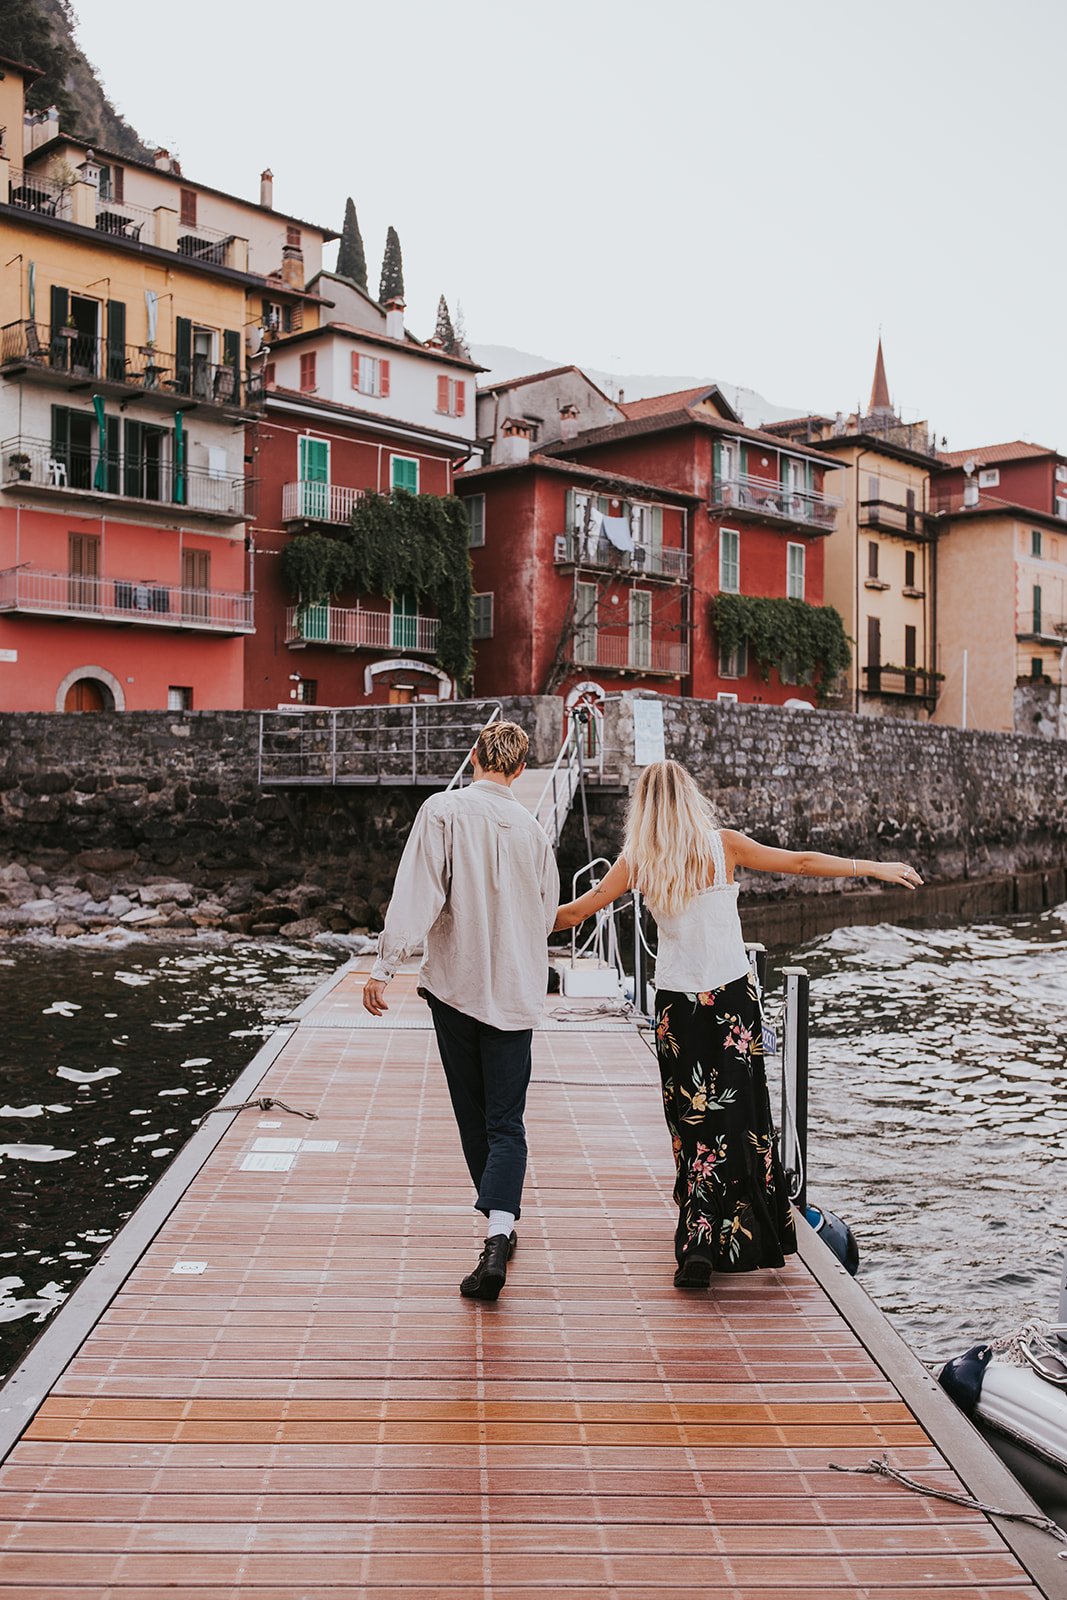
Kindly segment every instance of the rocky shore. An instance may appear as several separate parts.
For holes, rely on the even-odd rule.
[[[366,931],[323,883],[311,880],[275,884],[268,875],[250,876],[210,875],[211,882],[194,883],[172,875],[145,875],[136,852],[105,849],[84,851],[73,858],[57,853],[52,861],[40,856],[26,863],[14,860],[0,868],[0,939],[37,930],[64,939],[115,929],[148,934],[158,932],[184,934],[206,929],[255,936],[283,935],[304,940],[323,933],[350,934]]]

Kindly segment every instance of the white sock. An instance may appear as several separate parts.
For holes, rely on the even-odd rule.
[[[491,1209],[489,1214],[487,1234],[489,1238],[499,1235],[509,1236],[514,1228],[516,1219],[513,1213],[502,1210]]]

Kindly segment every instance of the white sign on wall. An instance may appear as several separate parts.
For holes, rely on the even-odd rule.
[[[634,727],[634,765],[645,766],[665,759],[665,746],[662,702],[659,700],[635,698],[632,703]]]
[[[13,663],[17,663],[18,659],[18,654],[17,650],[11,649],[0,649],[0,662]]]

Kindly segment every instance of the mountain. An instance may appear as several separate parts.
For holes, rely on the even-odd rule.
[[[613,399],[622,394],[628,401],[716,382],[745,423],[752,426],[805,414],[811,408],[800,406],[788,407],[771,403],[756,391],[708,376],[680,375],[612,374],[577,361],[578,366]],[[473,344],[471,348],[472,359],[490,370],[481,381],[485,383],[501,382],[571,363],[506,346],[491,344]]]
[[[3,0],[0,48],[7,57],[40,68],[45,76],[30,86],[26,102],[32,110],[55,104],[59,108],[61,129],[130,159],[151,160],[152,153],[108,98],[96,71],[75,41],[76,16],[68,0]]]

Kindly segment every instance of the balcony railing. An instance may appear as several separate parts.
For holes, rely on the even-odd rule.
[[[28,319],[0,327],[0,367],[15,366],[73,382],[95,380],[102,386],[112,384],[179,406],[184,401],[234,408],[261,406],[264,392],[262,375],[241,372],[228,364],[207,361],[196,355],[180,364],[174,355],[147,345],[112,345],[104,338],[67,328],[57,329]]]
[[[157,627],[237,634],[253,632],[253,595],[249,592],[189,588],[176,584],[108,576],[90,576],[50,571],[26,564],[0,572],[0,612],[25,613],[99,621],[143,624]]]
[[[282,522],[310,521],[337,524],[347,523],[355,506],[367,493],[366,489],[354,488],[315,481],[300,481],[283,485],[282,495]]]
[[[739,473],[729,477],[715,476],[710,503],[716,507],[797,524],[804,524],[828,531],[834,527],[837,509],[842,505],[839,498],[811,490],[802,490],[774,480]]]
[[[440,620],[434,617],[368,610],[361,607],[343,608],[324,603],[290,607],[287,611],[286,643],[291,646],[324,645],[352,650],[361,648],[435,654]]]
[[[858,521],[860,527],[898,536],[917,542],[924,542],[930,537],[928,529],[929,514],[919,508],[881,499],[860,500]]]
[[[649,638],[631,634],[589,633],[579,629],[574,638],[573,659],[576,666],[613,670],[680,676],[689,672],[689,644],[686,640]]]
[[[932,702],[937,700],[942,675],[925,669],[893,666],[866,666],[862,671],[864,692],[870,695],[885,698],[913,699],[919,701]]]
[[[44,491],[62,496],[82,495],[115,497],[185,509],[192,512],[233,521],[245,518],[247,479],[196,466],[177,469],[173,463],[147,451],[137,456],[125,451],[110,455],[95,446],[56,446],[44,440],[15,436],[0,442],[0,483],[6,489]],[[168,435],[167,455],[173,450],[173,439]],[[96,431],[96,418],[90,414],[91,427]]]
[[[635,545],[631,550],[620,550],[604,535],[569,532],[557,536],[555,542],[555,559],[558,564],[574,564],[597,569],[615,571],[641,577],[659,577],[684,580],[690,571],[688,551],[675,547]]]
[[[13,206],[48,216],[69,217],[71,206],[70,199],[71,185],[48,176],[11,167],[9,171],[8,194],[2,197]]]

